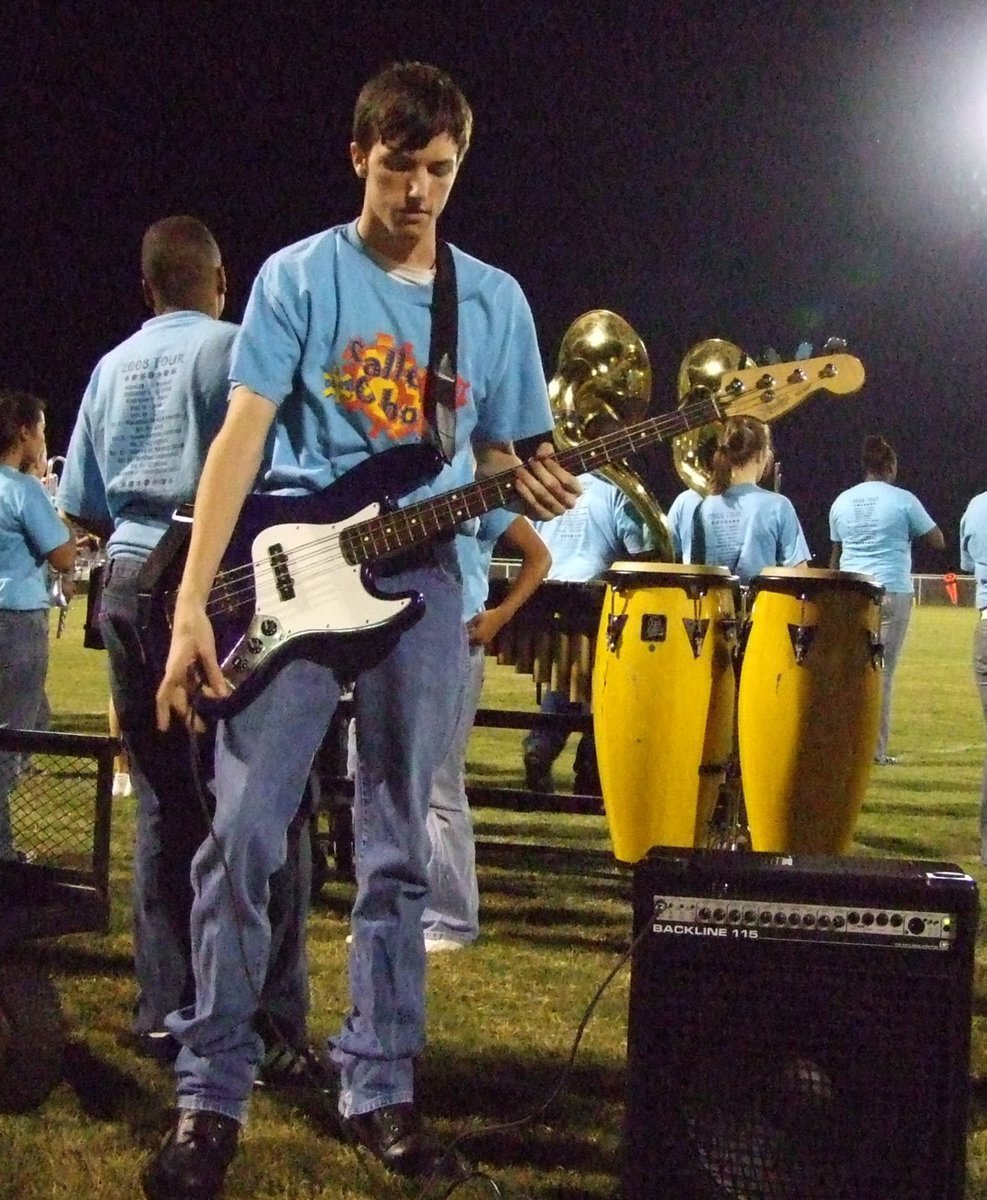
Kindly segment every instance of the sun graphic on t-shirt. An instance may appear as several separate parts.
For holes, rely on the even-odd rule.
[[[344,349],[341,369],[325,375],[325,396],[349,410],[362,413],[368,423],[369,436],[375,438],[382,433],[390,440],[398,441],[409,438],[420,438],[423,426],[422,390],[428,369],[418,363],[411,342],[398,345],[391,334],[379,333],[371,344],[355,337]],[[465,404],[468,384],[457,376],[456,387],[456,408]]]

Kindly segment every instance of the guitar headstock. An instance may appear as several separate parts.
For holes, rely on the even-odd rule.
[[[788,412],[818,391],[826,391],[840,396],[857,392],[864,384],[865,374],[862,363],[851,355],[839,353],[785,363],[778,363],[728,372],[723,376],[714,401],[724,417],[747,415],[768,423]]]

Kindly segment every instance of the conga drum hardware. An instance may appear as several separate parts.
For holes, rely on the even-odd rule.
[[[803,625],[793,625],[789,624],[788,629],[796,664],[803,665],[810,650],[815,636],[815,627]]]
[[[701,655],[710,622],[706,619],[697,619],[683,618],[683,622],[692,647],[694,657],[698,659]]]
[[[608,650],[612,652],[616,651],[619,645],[624,627],[627,621],[627,613],[620,614],[610,613],[607,618],[606,637]]]

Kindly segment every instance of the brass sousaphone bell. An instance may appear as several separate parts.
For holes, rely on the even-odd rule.
[[[619,431],[647,418],[651,391],[651,371],[646,346],[628,322],[613,312],[600,309],[584,313],[569,326],[560,345],[555,376],[549,382],[549,395],[555,424],[554,439],[558,450],[567,450]],[[653,537],[658,556],[671,560],[672,550],[663,511],[636,470],[623,458],[597,471],[622,490],[638,510]]]
[[[718,338],[711,338],[694,345],[683,358],[678,377],[679,408],[697,397],[696,389],[705,389],[714,394],[718,393],[724,375],[754,366],[754,360],[735,344]],[[709,493],[713,478],[711,460],[722,425],[716,421],[697,427],[675,436],[671,441],[674,466],[678,475],[688,487],[704,495]]]

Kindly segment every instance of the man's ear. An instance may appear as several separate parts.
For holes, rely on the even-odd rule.
[[[154,296],[151,288],[147,280],[142,277],[141,284],[142,297],[147,307],[153,312],[155,308]]]
[[[368,156],[366,152],[362,150],[356,142],[351,142],[350,147],[351,159],[355,173],[358,177],[363,179],[367,178],[368,170]]]

